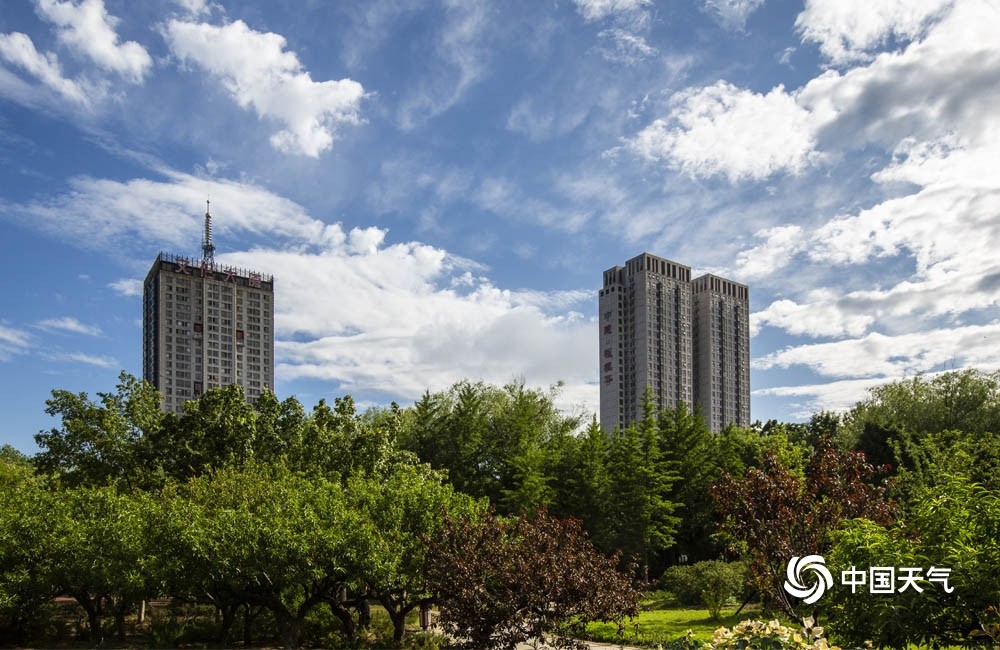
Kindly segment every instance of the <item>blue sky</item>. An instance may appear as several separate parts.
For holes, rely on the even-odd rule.
[[[995,0],[689,0],[432,1],[276,2],[10,0],[0,16],[0,273],[5,279],[0,312],[0,440],[32,452],[34,433],[57,423],[43,412],[50,390],[108,391],[121,370],[141,373],[140,282],[159,250],[198,256],[205,199],[211,196],[218,260],[276,276],[276,389],[307,404],[348,393],[364,404],[411,400],[463,378],[547,386],[562,380],[561,407],[597,409],[596,293],[604,270],[645,250],[751,286],[753,419],[801,420],[819,409],[845,409],[880,382],[955,368],[1000,366],[1000,174],[1000,7]]]

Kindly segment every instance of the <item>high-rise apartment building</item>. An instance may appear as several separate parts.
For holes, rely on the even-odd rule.
[[[747,286],[708,273],[692,281],[693,304],[694,400],[711,431],[718,431],[730,423],[742,426],[750,425],[749,330],[749,299]]]
[[[600,363],[600,421],[606,431],[624,428],[641,418],[643,397],[647,388],[651,390],[655,408],[673,408],[681,403],[700,412],[713,432],[731,424],[749,425],[749,366],[748,287],[710,274],[692,280],[690,267],[645,253],[604,272],[603,288],[599,291]]]
[[[162,409],[168,412],[181,412],[186,401],[196,398],[208,389],[238,384],[244,387],[247,399],[252,402],[266,389],[273,390],[274,382],[274,286],[272,277],[256,272],[215,263],[211,232],[211,214],[206,210],[202,260],[160,253],[153,264],[144,282],[143,315],[143,377],[158,389],[163,397]]]

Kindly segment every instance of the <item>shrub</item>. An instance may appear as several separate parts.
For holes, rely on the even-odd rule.
[[[705,605],[713,619],[718,620],[723,606],[732,598],[740,593],[745,581],[745,569],[741,563],[730,563],[714,560],[700,562],[689,566],[680,565],[668,568],[661,578],[661,585],[674,594],[680,604],[688,606]]]
[[[701,589],[696,572],[693,565],[676,565],[666,569],[660,579],[660,586],[665,590],[671,593],[676,599],[677,603],[686,606],[697,606],[701,604]]]
[[[805,619],[806,627],[798,630],[782,625],[776,619],[768,622],[753,620],[742,621],[731,629],[723,627],[715,631],[712,641],[705,645],[705,650],[746,650],[751,648],[755,650],[840,650],[835,646],[830,646],[824,636],[822,627],[813,627],[811,618]]]

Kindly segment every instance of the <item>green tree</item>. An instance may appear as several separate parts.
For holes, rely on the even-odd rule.
[[[612,487],[607,467],[608,459],[609,439],[594,417],[588,427],[579,435],[567,434],[551,438],[547,448],[548,460],[547,473],[552,477],[553,501],[550,511],[553,515],[562,518],[575,517],[581,519],[596,547],[607,553],[613,550],[608,498]]]
[[[712,435],[700,417],[690,411],[682,403],[674,408],[661,411],[658,422],[659,432],[666,457],[679,476],[672,487],[671,499],[680,505],[676,512],[680,519],[675,539],[676,543],[672,552],[677,557],[682,555],[693,561],[716,557],[722,549],[711,541],[716,525],[715,506],[709,494],[709,488],[718,478],[720,471],[714,455]]]
[[[837,576],[841,571],[874,566],[912,567],[919,570],[915,587],[908,587],[891,595],[870,594],[866,587],[853,594],[848,589],[833,590],[826,595],[833,607],[832,631],[846,642],[859,645],[869,641],[878,647],[904,648],[916,645],[938,647],[984,643],[993,648],[1000,640],[1000,493],[985,488],[961,477],[946,477],[934,488],[923,488],[917,492],[908,518],[884,526],[869,520],[854,520],[834,535],[835,543],[826,560]],[[931,568],[949,571],[947,582],[931,581]],[[901,590],[903,575],[896,574],[895,586]]]
[[[522,382],[513,382],[501,388],[480,383],[459,382],[443,393],[425,394],[403,419],[400,444],[436,469],[447,471],[450,482],[460,491],[475,497],[486,497],[502,512],[516,512],[551,503],[554,498],[548,467],[549,461],[547,451],[549,441],[576,430],[580,419],[561,414],[553,403],[555,387],[550,393],[526,388]]]
[[[475,517],[483,508],[469,497],[456,492],[449,484],[445,483],[441,474],[425,465],[397,464],[387,476],[375,478],[357,476],[349,482],[346,490],[351,506],[359,511],[361,521],[369,525],[365,532],[369,539],[370,558],[361,565],[359,578],[368,594],[384,607],[393,624],[395,641],[400,642],[404,637],[406,616],[417,607],[430,605],[433,599],[427,587],[424,572],[427,544],[424,540],[434,538],[444,526],[444,517]]]
[[[673,487],[678,478],[675,467],[663,448],[650,391],[644,399],[644,417],[637,423],[612,437],[609,443],[607,467],[610,483],[615,487],[608,493],[607,504],[614,548],[620,549],[627,557],[634,557],[640,562],[648,582],[651,563],[674,544],[675,535],[680,519],[675,514],[678,504],[672,500]]]
[[[62,538],[55,522],[60,522],[62,505],[44,485],[42,477],[35,476],[33,468],[17,455],[8,453],[8,447],[0,464],[0,541],[0,643],[22,645],[29,641],[29,629],[40,620],[44,606],[59,593],[51,578],[54,564],[62,550]]]
[[[290,463],[300,454],[303,443],[303,436],[308,417],[301,403],[293,396],[281,401],[271,392],[264,390],[254,403],[256,436],[254,445],[256,458],[263,461]]]
[[[159,435],[163,422],[163,416],[159,408],[160,395],[150,384],[122,372],[115,393],[98,393],[98,401],[90,400],[86,394],[54,389],[45,409],[48,414],[61,419],[61,427],[37,434],[34,439],[42,450],[33,458],[40,472],[58,475],[65,485],[107,485],[120,482],[130,490],[157,483],[160,473],[155,465],[149,443]]]
[[[148,515],[152,510],[150,497],[143,491],[123,492],[112,486],[81,486],[51,493],[49,523],[59,536],[60,544],[49,578],[59,591],[75,599],[87,614],[91,642],[100,643],[104,636],[101,618],[109,614],[114,618],[118,640],[124,642],[126,633],[125,620],[141,601],[157,595],[162,587],[154,570],[155,547],[148,535]]]
[[[716,560],[708,560],[689,565],[676,565],[668,568],[661,577],[661,585],[675,596],[680,603],[690,606],[703,605],[708,608],[711,617],[715,620],[720,620],[721,610],[729,600],[739,595],[745,586],[746,578],[745,566],[738,562],[729,563]]]
[[[868,398],[858,403],[844,418],[845,439],[854,445],[866,443],[866,453],[878,443],[878,435],[887,440],[890,446],[905,452],[906,445],[928,433],[955,430],[971,433],[1000,432],[1000,372],[987,373],[971,369],[944,373],[930,378],[919,375],[911,379],[885,384],[871,389]],[[906,466],[906,455],[898,455],[896,461]]]
[[[244,468],[227,467],[193,479],[173,497],[162,540],[178,564],[166,573],[174,579],[174,592],[203,592],[208,588],[221,595],[221,601],[264,607],[274,614],[286,647],[298,647],[306,615],[321,603],[336,601],[338,592],[360,573],[360,564],[370,557],[368,527],[355,511],[347,508],[343,488],[321,477],[306,478],[276,466],[266,467],[251,462]]]

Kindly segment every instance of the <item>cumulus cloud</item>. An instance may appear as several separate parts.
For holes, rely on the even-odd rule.
[[[734,31],[740,31],[744,29],[747,20],[751,14],[764,4],[764,0],[704,0],[704,10],[711,13],[723,28]]]
[[[724,85],[683,91],[671,106],[675,110],[628,143],[643,157],[699,177],[722,174],[733,180],[763,180],[771,172],[796,173],[828,155],[831,170],[863,159],[867,164],[872,199],[864,202],[845,196],[828,216],[822,213],[790,223],[775,223],[759,230],[733,263],[733,275],[764,280],[781,279],[782,292],[751,315],[754,332],[772,326],[792,335],[817,339],[759,356],[752,364],[757,371],[806,369],[829,382],[761,389],[754,395],[799,399],[802,413],[850,407],[870,386],[910,375],[957,367],[1000,368],[1000,325],[995,319],[1000,297],[1000,264],[994,252],[1000,247],[1000,183],[991,172],[1000,160],[1000,45],[992,31],[1000,16],[996,3],[969,0],[959,3],[808,3],[797,24],[805,40],[816,41],[833,65],[851,65],[850,69],[828,69],[796,90],[772,89],[772,100],[801,118],[788,129],[798,134],[773,150],[766,142],[749,147],[737,137],[735,149],[752,154],[750,160],[710,147],[738,136],[733,126],[743,109],[740,99],[767,97]],[[703,96],[721,95],[717,110],[696,110]],[[705,144],[701,154],[679,147],[687,139]],[[775,131],[773,126],[761,128],[748,119],[743,124],[762,133]],[[787,273],[792,268],[809,282],[797,283]]]
[[[81,54],[103,69],[117,74],[134,83],[140,83],[152,65],[152,60],[145,48],[135,41],[120,43],[115,28],[120,20],[108,14],[102,0],[83,0],[79,3],[54,0],[36,0],[39,14],[57,27],[57,39],[73,52]]]
[[[132,278],[124,278],[108,284],[108,286],[116,292],[123,296],[130,297],[141,296],[143,292],[143,280]]]
[[[562,404],[567,407],[585,403],[596,410],[598,389],[592,378],[597,364],[592,322],[579,313],[588,310],[594,294],[591,290],[547,291],[501,288],[480,264],[418,241],[390,242],[385,228],[330,225],[307,214],[301,206],[253,185],[198,178],[164,169],[165,180],[136,179],[124,182],[78,178],[70,192],[47,203],[6,206],[4,212],[31,215],[24,221],[77,244],[112,249],[101,242],[128,241],[132,251],[140,241],[152,251],[199,241],[200,217],[196,211],[207,191],[211,193],[218,239],[239,235],[258,243],[238,250],[220,246],[215,255],[218,263],[262,271],[275,277],[276,372],[280,381],[310,378],[329,382],[340,391],[375,393],[394,399],[416,399],[425,389],[439,390],[464,377],[502,383],[521,376],[534,386],[566,381]],[[67,331],[87,327],[67,319],[54,319],[47,325]],[[127,291],[139,289],[134,282],[113,283]],[[78,234],[90,229],[95,233],[87,239]]]
[[[215,10],[221,10],[221,6],[214,2],[210,2],[206,0],[174,0],[175,3],[182,9],[184,13],[191,17],[199,17],[209,15]]]
[[[36,327],[50,332],[54,331],[91,336],[100,336],[102,332],[100,326],[84,324],[74,317],[62,317],[41,320],[36,323]]]
[[[755,247],[738,252],[734,274],[746,283],[776,273],[791,264],[796,255],[806,247],[806,238],[802,226],[789,224],[763,229],[753,235],[762,242]]]
[[[765,95],[745,90],[720,80],[712,86],[688,89],[674,95],[670,102],[671,110],[669,118],[656,120],[626,142],[628,148],[646,161],[663,162],[669,167],[695,177],[726,176],[732,183],[746,179],[760,181],[778,172],[798,173],[817,162],[821,156],[815,151],[817,126],[808,111],[797,104],[795,95],[778,86]]]
[[[243,109],[253,109],[260,118],[272,119],[284,125],[283,129],[272,135],[271,144],[278,150],[315,157],[331,148],[341,124],[355,125],[361,123],[360,106],[365,94],[362,85],[350,79],[314,81],[293,52],[287,51],[285,38],[275,33],[256,32],[240,20],[221,26],[176,20],[172,20],[166,25],[165,36],[172,53],[183,62],[195,64],[221,80],[224,87]]]
[[[817,43],[823,55],[834,65],[842,65],[873,58],[872,49],[885,44],[891,39],[906,41],[919,37],[931,22],[954,4],[956,0],[882,0],[878,2],[863,0],[807,0],[805,7],[796,20],[796,26],[805,40]]]
[[[831,290],[815,290],[803,303],[785,299],[776,300],[760,311],[752,313],[751,325],[755,334],[764,325],[777,327],[792,335],[806,335],[812,337],[823,337],[858,336],[864,334],[875,319],[873,315],[843,309],[837,303],[837,297]]]
[[[933,371],[948,363],[963,366],[993,368],[1000,366],[1000,323],[995,321],[986,324],[949,328],[932,329],[893,336],[873,333],[858,338],[790,347],[755,359],[751,364],[758,369],[785,368],[804,366],[823,376],[840,379],[871,377],[892,377]]]
[[[865,398],[870,389],[888,382],[905,379],[905,376],[871,379],[851,379],[801,385],[769,387],[752,391],[752,396],[770,396],[786,398],[803,398],[793,403],[791,416],[795,418],[808,419],[811,415],[823,411],[843,412],[850,409],[858,402]]]
[[[86,113],[92,111],[108,94],[111,80],[100,72],[109,73],[133,83],[141,83],[153,63],[147,51],[135,41],[120,43],[115,28],[119,20],[108,14],[102,0],[86,0],[78,3],[53,0],[37,0],[37,11],[42,18],[55,26],[57,39],[73,57],[93,63],[97,67],[75,76],[67,76],[55,52],[40,52],[30,37],[19,32],[0,34],[0,61],[6,61],[9,67],[0,66],[0,94],[26,105],[64,112],[68,106]],[[39,83],[35,85],[11,70],[21,70]]]
[[[999,18],[996,4],[977,0],[952,5],[946,3],[930,13],[936,20],[921,37],[901,51],[882,52],[868,62],[843,73],[831,69],[791,92],[780,85],[763,94],[720,81],[710,86],[688,88],[672,95],[668,114],[655,120],[626,142],[628,148],[641,158],[696,177],[725,176],[731,181],[760,181],[777,172],[797,174],[826,159],[827,150],[844,151],[875,144],[893,149],[909,137],[924,142],[950,135],[968,143],[985,143],[992,130],[982,128],[1000,97],[1000,52],[990,26]]]

